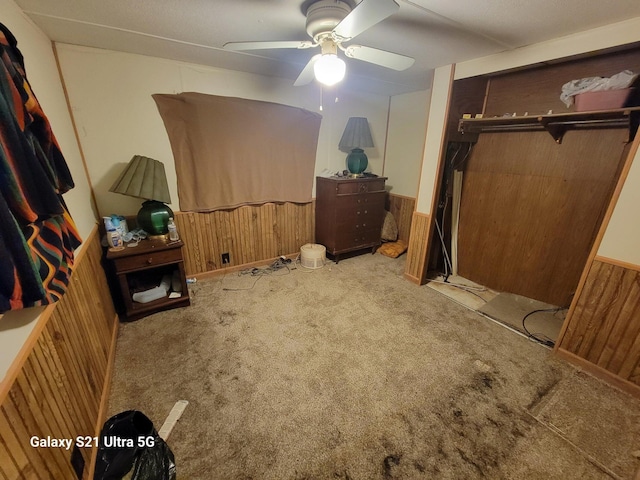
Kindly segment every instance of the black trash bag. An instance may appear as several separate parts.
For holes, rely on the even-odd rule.
[[[120,480],[132,470],[131,480],[175,480],[176,476],[175,458],[173,454],[166,443],[158,434],[149,418],[141,412],[134,410],[130,410],[119,413],[106,421],[100,434],[94,480]]]

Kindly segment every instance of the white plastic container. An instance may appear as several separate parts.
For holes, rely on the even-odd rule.
[[[169,219],[167,227],[168,227],[169,240],[172,241],[177,241],[179,240],[179,236],[178,234],[176,225],[175,225],[173,217],[169,218]]]
[[[167,296],[167,292],[163,286],[158,286],[146,291],[134,293],[132,296],[133,301],[140,303],[147,303]]]
[[[119,232],[118,231],[114,229],[115,230],[108,231],[106,237],[107,235],[107,242],[111,248],[118,248],[123,247],[123,239]]]
[[[314,269],[322,268],[326,262],[326,249],[323,245],[317,244],[306,244],[301,247],[300,262],[302,267]]]
[[[116,248],[123,247],[123,239],[113,223],[111,217],[103,217],[104,222],[105,226],[107,243],[111,248]]]

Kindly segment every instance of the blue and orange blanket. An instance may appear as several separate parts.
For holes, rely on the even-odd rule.
[[[66,290],[73,266],[74,250],[81,242],[78,232],[61,195],[74,186],[71,174],[47,119],[26,78],[23,56],[18,49],[16,39],[4,25],[0,24],[0,277],[0,312],[51,303],[59,300]]]

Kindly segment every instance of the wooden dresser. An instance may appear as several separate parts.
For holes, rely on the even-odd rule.
[[[354,178],[332,177],[316,177],[315,238],[315,242],[325,246],[328,254],[332,255],[337,262],[341,254],[348,252],[370,248],[374,251],[381,243],[381,233],[384,216],[384,210],[386,193],[385,188],[386,177],[370,177]]]

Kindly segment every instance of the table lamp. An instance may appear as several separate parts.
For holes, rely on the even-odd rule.
[[[108,191],[145,199],[137,215],[138,227],[143,229],[151,236],[164,236],[168,231],[167,225],[169,218],[173,217],[173,212],[166,204],[171,202],[164,166],[162,162],[143,156],[135,155],[116,181]]]
[[[374,146],[367,118],[361,117],[353,117],[349,118],[339,144],[339,149],[343,151],[350,151],[346,159],[347,167],[352,176],[360,176],[368,166],[368,159],[363,149],[370,148]]]

